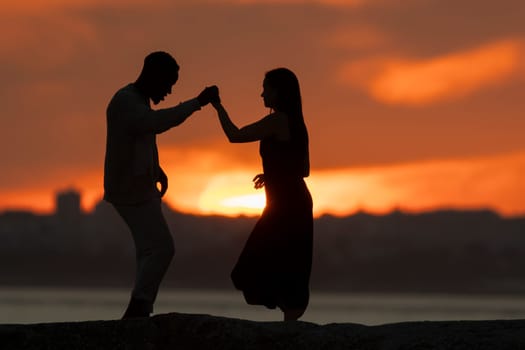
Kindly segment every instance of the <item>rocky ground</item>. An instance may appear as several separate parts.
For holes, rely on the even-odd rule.
[[[485,350],[525,349],[525,320],[415,322],[368,326],[357,324],[333,324],[321,325],[305,322],[260,322],[203,315],[171,313],[145,319],[36,324],[26,325],[0,325],[0,349],[6,350],[39,349],[59,350],[64,349],[71,350],[138,349],[153,350],[176,349],[210,349],[214,350],[229,349],[249,350],[254,349],[318,349],[335,350],[339,349],[380,350],[472,349]]]

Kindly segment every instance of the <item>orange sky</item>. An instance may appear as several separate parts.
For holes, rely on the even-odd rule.
[[[0,102],[4,110],[0,113],[2,170],[0,174],[0,209],[27,208],[44,211],[52,210],[54,191],[74,187],[82,191],[86,209],[100,199],[105,137],[105,108],[114,91],[137,77],[145,53],[161,49],[171,52],[181,64],[181,78],[161,108],[195,96],[206,85],[219,84],[224,103],[239,126],[255,120],[267,113],[259,96],[264,72],[280,65],[296,71],[301,83],[305,116],[310,131],[312,174],[308,181],[314,197],[316,214],[329,213],[341,216],[359,210],[384,212],[396,207],[413,211],[441,208],[492,208],[506,215],[525,214],[525,189],[521,184],[525,167],[525,101],[525,28],[522,24],[525,4],[522,0],[482,1],[406,0],[402,4],[388,0],[339,1],[335,0],[193,0],[169,1],[37,0],[4,4],[0,17]],[[258,213],[262,193],[251,188],[251,178],[261,170],[256,144],[238,145],[228,144],[211,109],[204,109],[181,126],[159,136],[161,161],[170,178],[169,203],[180,210],[202,213]],[[239,203],[257,208],[234,208]]]

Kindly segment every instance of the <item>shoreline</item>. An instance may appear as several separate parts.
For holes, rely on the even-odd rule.
[[[444,321],[424,321],[396,323],[372,326],[350,323],[335,323],[323,325],[302,321],[292,322],[262,322],[198,314],[168,313],[142,319],[101,321],[45,323],[22,325],[14,324],[0,325],[0,338],[4,350],[19,349],[55,349],[97,350],[114,349],[216,349],[244,349],[248,350],[269,349],[351,349],[382,350],[401,349],[405,350],[436,349],[496,349],[500,350],[525,348],[525,320]]]
[[[301,320],[322,325],[333,323],[357,323],[371,326],[389,323],[410,322],[423,320],[427,321],[488,320],[511,320],[525,318],[525,296],[492,295],[488,296],[472,295],[428,294],[397,294],[331,293],[313,292],[307,312]],[[44,288],[0,288],[0,323],[14,323],[23,324],[112,320],[120,318],[126,307],[130,291],[126,289],[76,289]],[[171,289],[165,288],[160,291],[155,308],[155,315],[176,312],[186,314],[208,314],[220,317],[236,318],[257,321],[280,321],[282,317],[281,312],[246,304],[241,294],[234,290]]]

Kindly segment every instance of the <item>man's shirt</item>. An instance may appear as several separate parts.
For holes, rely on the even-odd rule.
[[[143,95],[139,91],[132,83],[117,91],[111,100],[106,110],[107,131],[104,173],[104,199],[114,204],[136,204],[161,196],[156,185],[161,171],[156,143],[156,135],[168,130],[181,123],[194,112],[200,109],[200,105],[197,99],[192,99],[170,108],[155,110],[151,109],[149,99]]]

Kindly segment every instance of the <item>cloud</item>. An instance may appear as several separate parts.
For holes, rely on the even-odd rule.
[[[388,45],[391,38],[389,38],[388,34],[375,27],[364,25],[355,25],[349,26],[345,25],[337,28],[327,35],[325,39],[325,43],[328,47],[341,49],[362,50],[378,48],[383,48]]]
[[[168,2],[165,0],[114,0],[110,1],[98,0],[29,0],[25,1],[10,1],[2,4],[2,9],[3,13],[20,14],[37,14],[40,16],[43,14],[63,10],[76,10],[80,9],[104,7],[105,8],[128,7],[139,5],[155,5]]]
[[[334,6],[353,7],[363,5],[372,2],[371,0],[237,0],[233,2],[244,4],[295,4],[299,5],[312,4],[317,4]]]
[[[25,16],[13,17],[0,21],[0,54],[4,62],[13,66],[22,67],[26,73],[52,70],[56,67],[63,66],[70,62],[72,58],[79,53],[79,47],[84,49],[97,46],[99,39],[97,31],[93,24],[77,16],[70,16],[63,14],[57,14],[52,16],[42,17]]]
[[[1,6],[3,13],[18,14],[38,14],[47,13],[64,10],[75,10],[92,8],[127,8],[135,6],[163,6],[165,5],[171,7],[206,4],[213,5],[231,4],[236,5],[253,5],[257,4],[270,5],[303,5],[314,4],[330,6],[347,7],[356,7],[379,2],[382,0],[179,0],[175,3],[169,0],[114,0],[110,1],[102,0],[30,0],[26,1],[9,1]]]
[[[425,59],[389,58],[374,58],[355,61],[345,64],[340,71],[340,77],[344,83],[360,87],[377,100],[387,104],[414,105],[424,105],[467,96],[487,88],[509,80],[523,69],[525,60],[525,48],[522,42],[518,40],[504,40],[476,48]]]

